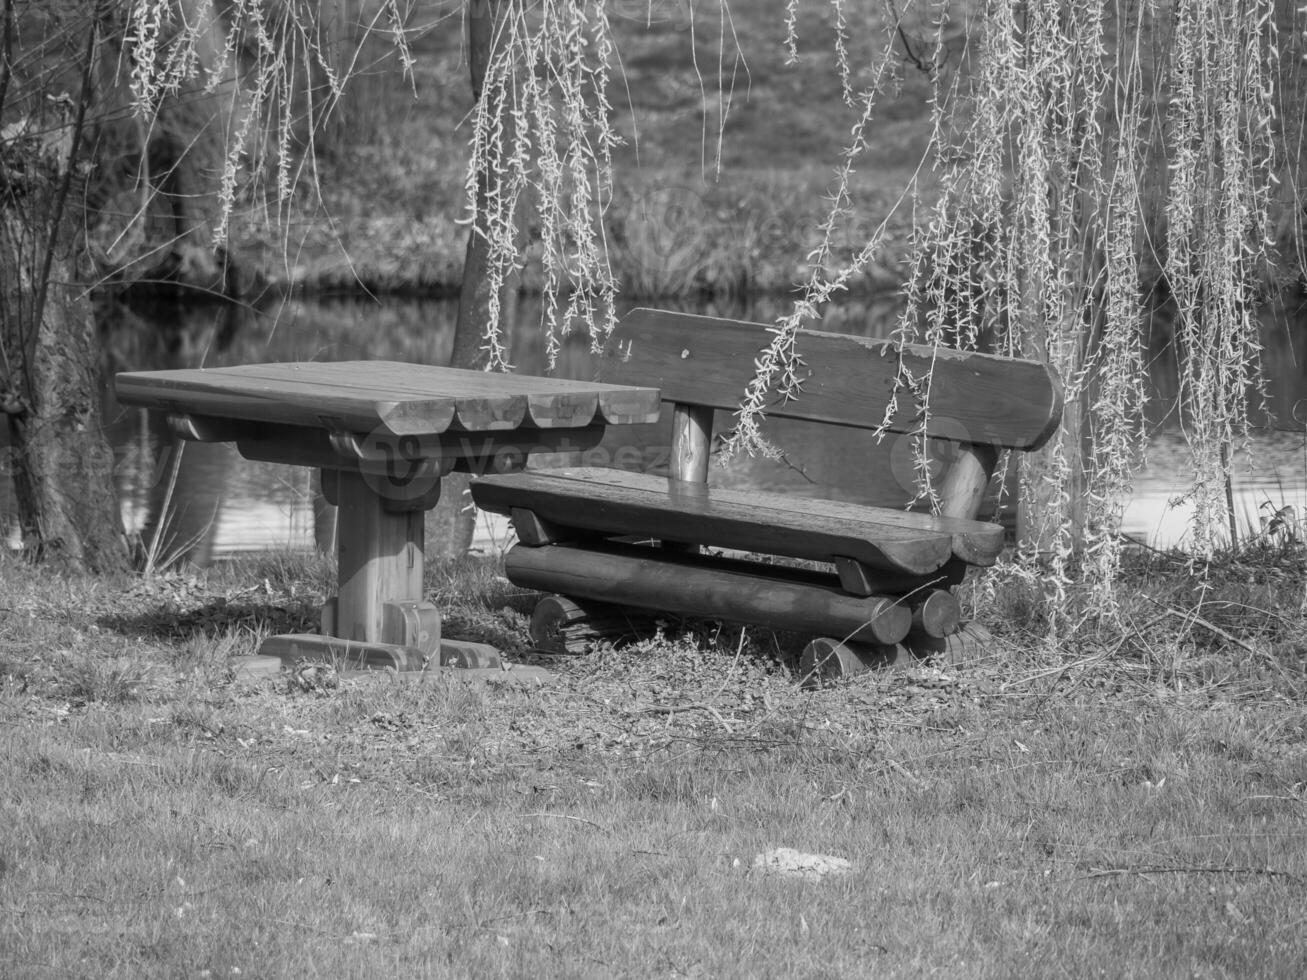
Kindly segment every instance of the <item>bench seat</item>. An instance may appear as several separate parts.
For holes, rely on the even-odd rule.
[[[473,482],[472,495],[479,508],[524,520],[527,513],[556,529],[588,532],[600,536],[635,536],[830,563],[848,559],[872,570],[916,576],[934,573],[956,558],[970,565],[993,565],[1003,547],[1003,528],[997,524],[768,492],[718,489],[699,483],[611,469],[580,467],[487,476]],[[518,533],[527,544],[529,534]]]

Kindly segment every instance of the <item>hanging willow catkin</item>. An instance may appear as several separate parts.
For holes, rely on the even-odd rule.
[[[1246,436],[1250,394],[1261,385],[1256,309],[1266,285],[1258,271],[1270,267],[1267,224],[1274,176],[1274,82],[1279,71],[1273,0],[1144,0],[1104,4],[1097,0],[988,0],[982,3],[920,3],[891,9],[883,44],[891,48],[905,19],[933,23],[938,44],[932,64],[945,62],[944,25],[965,18],[973,61],[966,76],[936,72],[931,153],[940,185],[934,203],[914,221],[906,309],[897,334],[905,341],[994,350],[1047,360],[1066,386],[1063,430],[1042,450],[1021,459],[1019,496],[1021,556],[1056,604],[1075,577],[1089,581],[1097,607],[1109,609],[1121,556],[1120,518],[1147,441],[1142,419],[1148,370],[1141,349],[1147,305],[1144,267],[1153,267],[1174,298],[1182,421],[1194,463],[1195,546],[1204,555],[1220,541],[1232,447]],[[831,277],[815,263],[803,298],[783,317],[740,412],[730,450],[755,450],[769,390],[788,390],[803,351],[798,329],[819,316],[822,304],[874,254],[875,241],[846,269]],[[866,141],[872,88],[838,186]],[[902,377],[898,397],[925,401],[930,378]],[[838,194],[832,216],[844,215],[843,195]]]
[[[1278,71],[1273,3],[1268,0],[1187,0],[1177,5],[1175,49],[1170,67],[1168,120],[1171,176],[1166,203],[1167,231],[1165,273],[1176,308],[1175,337],[1179,355],[1181,404],[1194,467],[1195,543],[1200,553],[1212,550],[1225,517],[1225,488],[1230,476],[1231,446],[1246,440],[1249,393],[1261,391],[1260,348],[1257,309],[1264,287],[1258,272],[1267,259],[1270,183],[1272,170],[1274,80]]]
[[[496,35],[482,95],[473,112],[470,166],[467,173],[468,223],[489,241],[490,308],[483,339],[492,371],[508,366],[499,306],[501,288],[520,261],[519,212],[528,198],[535,208],[541,246],[547,359],[551,368],[559,348],[559,337],[575,320],[589,324],[594,345],[599,346],[614,324],[616,284],[609,265],[601,218],[612,195],[612,150],[621,142],[612,124],[607,91],[615,56],[606,0],[505,0],[497,5]],[[476,182],[482,174],[493,174],[485,207],[477,207]]]
[[[508,355],[499,304],[503,285],[522,262],[524,210],[533,210],[543,265],[546,347],[551,365],[562,333],[575,321],[587,323],[598,346],[614,322],[615,282],[609,264],[602,223],[612,190],[612,152],[619,141],[607,92],[617,58],[605,0],[487,0],[467,16],[494,16],[494,35],[481,96],[472,112],[465,223],[489,242],[489,314],[482,339],[492,369],[506,369]],[[228,63],[242,59],[243,84],[226,86],[223,96],[237,100],[219,184],[215,245],[225,242],[229,220],[243,184],[263,181],[265,170],[275,175],[274,201],[285,207],[304,163],[294,135],[306,102],[298,91],[306,74],[320,73],[330,96],[324,105],[308,105],[310,132],[329,112],[341,93],[342,76],[324,55],[323,11],[310,0],[131,0],[126,10],[127,28],[124,50],[134,101],[143,119],[153,118],[162,98],[205,75],[214,86],[228,77]],[[412,4],[398,0],[372,0],[357,7],[365,33],[390,32],[402,67],[410,75],[415,64],[404,25]],[[226,41],[221,51],[198,56],[214,25]],[[478,181],[488,175],[486,196],[478,199]]]

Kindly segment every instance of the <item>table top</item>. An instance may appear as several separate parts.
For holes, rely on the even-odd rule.
[[[632,424],[658,421],[661,392],[652,388],[466,370],[399,362],[370,361],[271,363],[207,369],[190,369],[119,373],[114,385],[119,402],[182,415],[370,432],[381,430],[398,435],[426,435],[454,431],[502,431],[520,428],[578,428],[596,424]]]

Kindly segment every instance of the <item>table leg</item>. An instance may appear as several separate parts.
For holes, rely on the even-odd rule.
[[[362,474],[346,471],[324,472],[325,482],[334,482],[337,513],[338,594],[324,617],[323,633],[362,643],[385,643],[416,647],[433,654],[440,642],[439,616],[434,606],[422,600],[425,532],[423,509],[391,507]]]
[[[499,667],[499,651],[483,643],[442,640],[440,615],[434,604],[422,600],[425,535],[424,513],[439,497],[436,489],[410,501],[388,499],[374,487],[375,479],[358,471],[322,470],[323,495],[337,507],[338,592],[323,605],[320,635],[279,635],[266,640],[260,652],[285,660],[328,659],[345,668],[390,667],[404,672],[439,667]]]
[[[421,601],[425,534],[422,511],[394,512],[387,511],[382,499],[359,473],[338,472],[337,498],[338,514],[338,590],[335,628],[331,632],[344,638],[367,642],[384,642],[385,619],[382,607],[383,602],[414,602]]]

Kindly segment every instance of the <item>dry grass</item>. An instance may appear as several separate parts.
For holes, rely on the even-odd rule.
[[[990,607],[1002,650],[954,669],[875,673],[814,693],[797,688],[786,638],[724,630],[662,636],[628,649],[551,660],[558,681],[538,690],[474,685],[444,676],[413,682],[378,674],[320,696],[233,682],[226,665],[268,631],[302,627],[326,581],[286,560],[148,582],[79,580],[5,564],[0,603],[0,957],[12,977],[589,976],[1299,976],[1303,964],[1302,909],[1307,880],[1307,653],[1292,595],[1300,576],[1273,594],[1242,566],[1210,578],[1204,606],[1176,570],[1143,569],[1131,632],[1103,625],[1052,645],[1008,596]],[[528,600],[484,564],[435,572],[429,586],[456,630],[524,653]],[[782,845],[851,859],[853,873],[816,882],[765,877],[751,870],[754,854]],[[1169,614],[1143,616],[1159,602],[1189,615],[1188,625]]]

